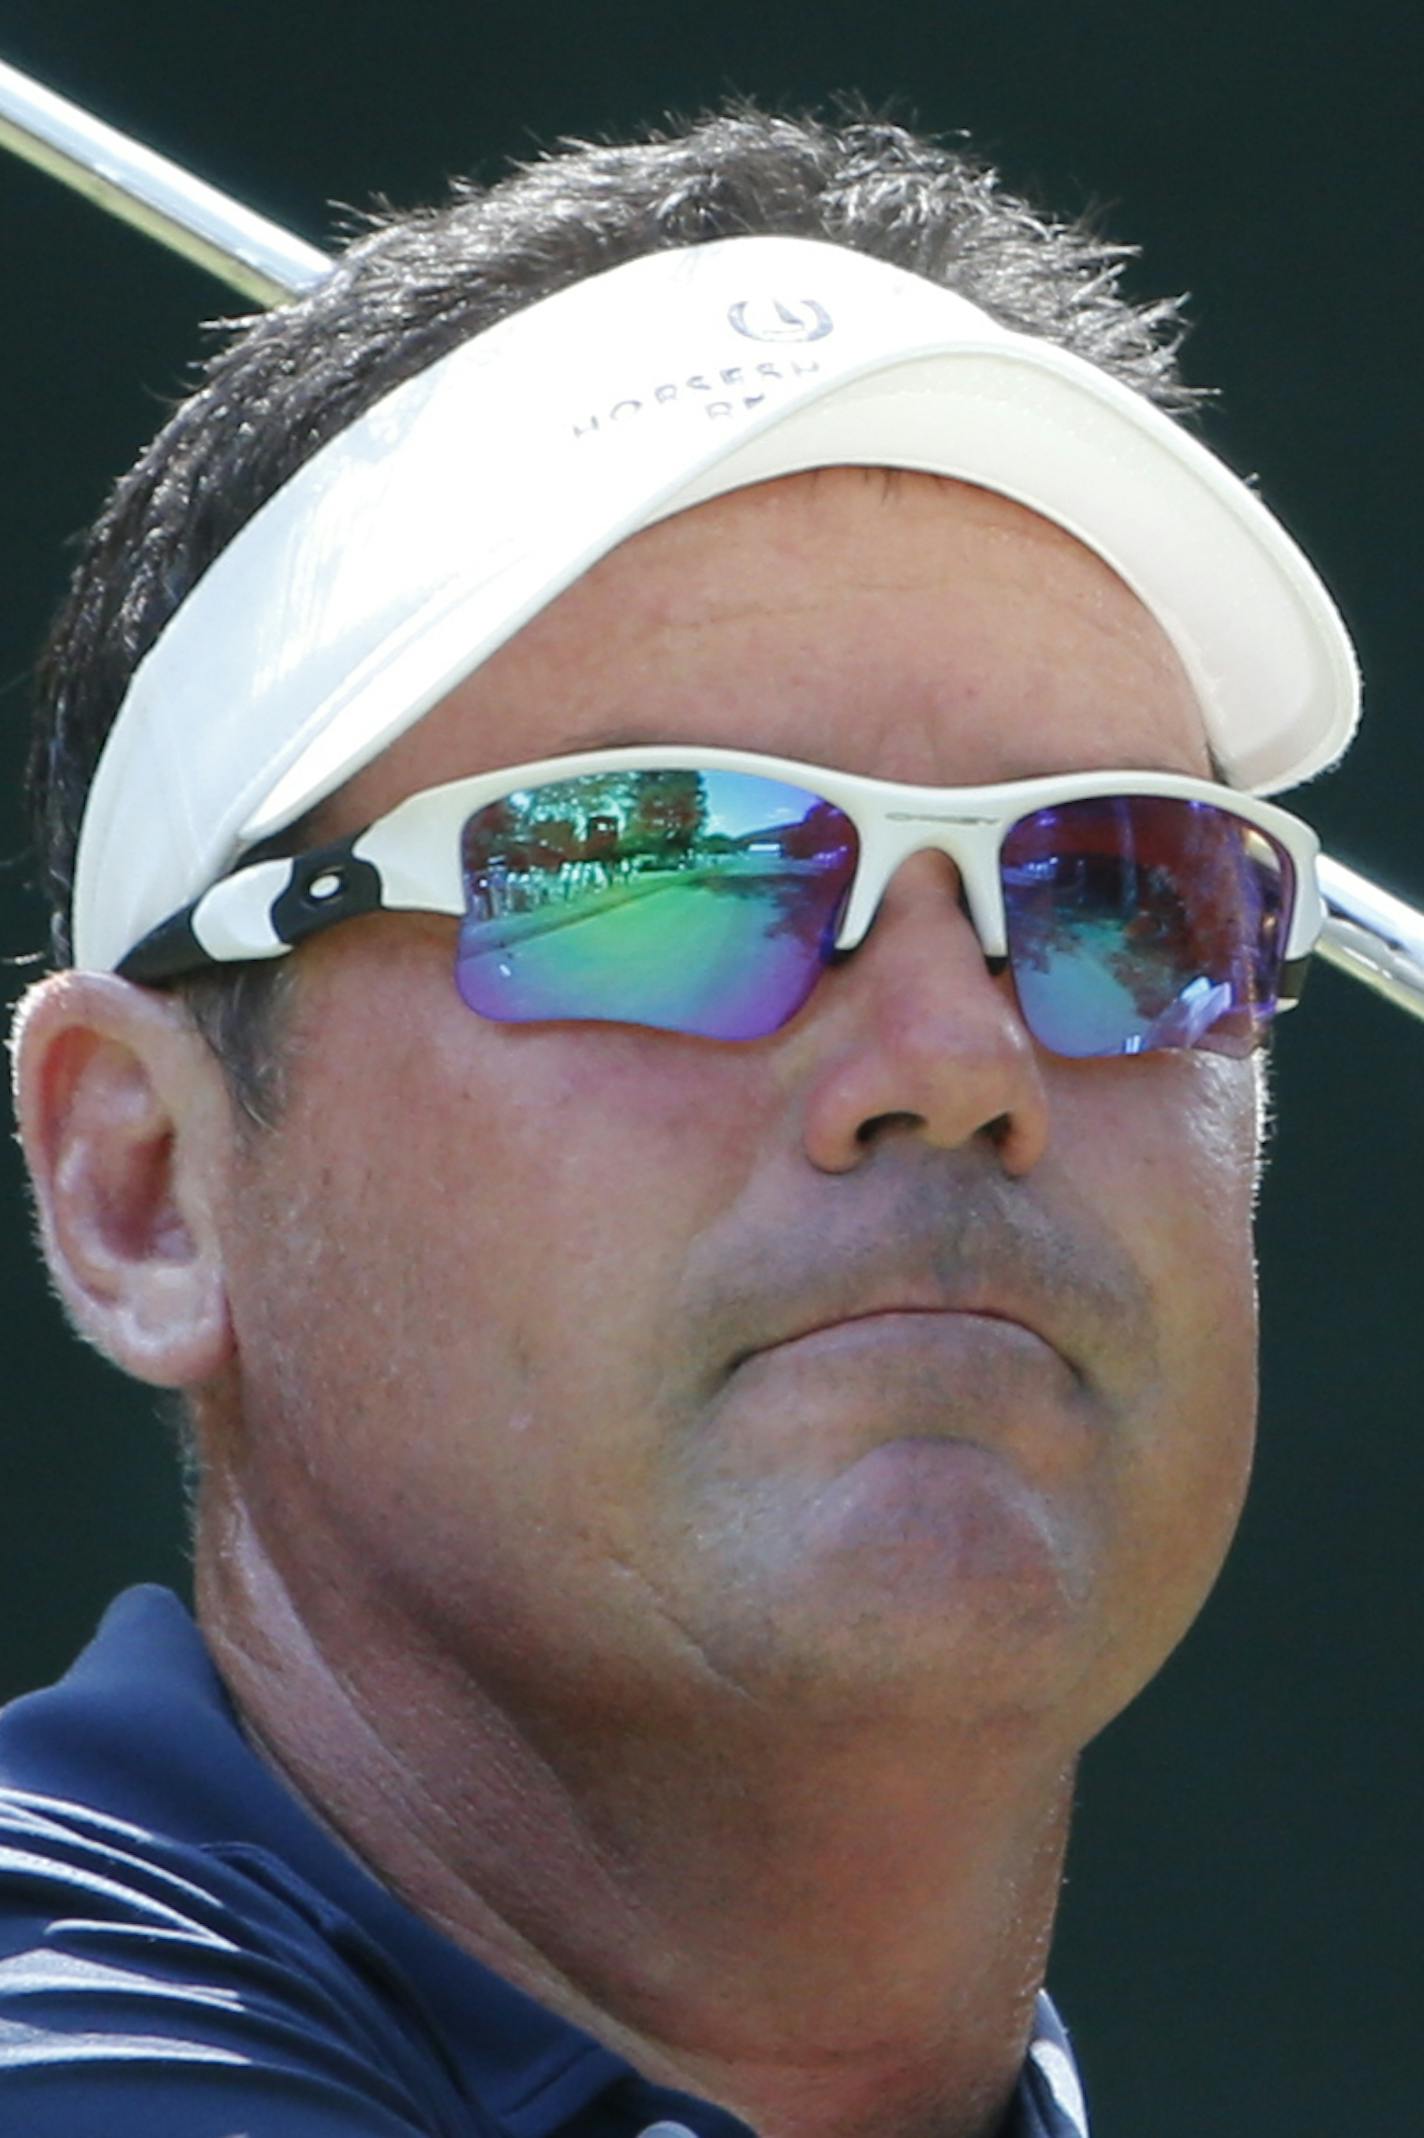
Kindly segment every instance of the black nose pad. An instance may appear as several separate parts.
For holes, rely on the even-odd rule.
[[[959,912],[968,923],[976,938],[982,942],[969,902],[962,874],[957,873],[958,881],[956,901]],[[1008,959],[1006,954],[991,954],[984,952],[985,966],[991,976],[997,978],[1008,969]]]

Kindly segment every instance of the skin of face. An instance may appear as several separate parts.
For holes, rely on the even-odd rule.
[[[877,1730],[1018,1731],[1046,1764],[1071,1757],[1153,1674],[1199,1608],[1226,1552],[1246,1482],[1254,1414],[1255,1066],[1198,1052],[1072,1063],[1038,1049],[979,952],[946,857],[926,851],[901,866],[869,935],[781,1033],[738,1045],[590,1022],[501,1027],[475,1018],[454,991],[452,919],[389,914],[334,929],[297,953],[283,1113],[272,1131],[230,1137],[214,1196],[230,1346],[199,1400],[209,1466],[199,1533],[199,1594],[215,1619],[238,1510],[312,1638],[354,1683],[382,1657],[435,1657],[443,1685],[476,1687],[546,1756],[753,1715],[772,1740]],[[1102,767],[1209,773],[1202,719],[1166,637],[1113,572],[1065,534],[1007,500],[935,478],[835,469],[745,490],[659,524],[617,549],[325,806],[322,834],[349,832],[417,789],[509,763],[614,742],[706,743],[775,753],[902,781],[959,784]],[[399,1710],[401,1671],[392,1665],[382,1698]]]

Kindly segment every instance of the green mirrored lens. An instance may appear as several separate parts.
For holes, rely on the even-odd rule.
[[[474,814],[463,829],[462,857],[467,903],[457,950],[457,983],[463,999],[480,1014],[506,1023],[569,1018],[620,1021],[720,1039],[752,1039],[779,1029],[804,1002],[829,955],[855,866],[856,832],[843,813],[804,789],[745,773],[668,768],[588,775],[516,792]]]

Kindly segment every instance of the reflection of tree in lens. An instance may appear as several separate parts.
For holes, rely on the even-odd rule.
[[[617,856],[621,826],[617,817],[610,814],[592,814],[586,822],[583,849],[583,857],[590,860],[611,861]]]
[[[1083,856],[1052,856],[1014,866],[1004,865],[1003,876],[1016,965],[1044,974],[1063,958],[1081,955],[1086,948],[1085,927],[1099,927],[1114,904],[1103,905],[1103,877]]]
[[[502,798],[473,815],[463,830],[462,859],[471,919],[486,921],[571,901],[607,888],[623,870],[624,825],[635,809],[639,788],[632,774],[613,774],[550,783],[527,794]]]
[[[673,860],[675,865],[685,865],[706,828],[707,806],[704,776],[694,770],[647,771],[639,776],[635,806],[625,832],[624,850],[635,855],[655,854]]]
[[[843,856],[848,847],[849,823],[841,811],[827,801],[815,801],[805,815],[782,828],[779,842],[781,851],[787,859],[822,861],[834,856]]]
[[[1210,805],[1179,804],[1175,828],[1181,847],[1170,868],[1149,870],[1140,920],[1130,926],[1122,957],[1142,948],[1161,962],[1160,1006],[1152,1008],[1143,996],[1145,1013],[1160,1017],[1188,992],[1205,984],[1223,991],[1214,1023],[1252,1028],[1275,998],[1275,970],[1285,889],[1282,867],[1275,850],[1248,826]],[[1113,971],[1130,984],[1115,959]]]
[[[1201,976],[1193,919],[1175,872],[1163,866],[1139,868],[1127,863],[1117,867],[1117,910],[1123,917],[1118,932],[1118,944],[1104,960],[1105,967],[1129,995],[1142,1022],[1151,1024],[1175,1003],[1183,988]]]

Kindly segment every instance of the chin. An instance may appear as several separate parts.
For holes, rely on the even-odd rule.
[[[812,1516],[786,1530],[774,1562],[755,1583],[764,1607],[742,1630],[747,1652],[718,1659],[750,1690],[831,1716],[857,1713],[900,1722],[1049,1714],[1061,1708],[1100,1644],[1089,1552],[1068,1526],[1002,1457],[968,1443],[939,1440],[888,1442],[862,1458],[817,1499]]]

